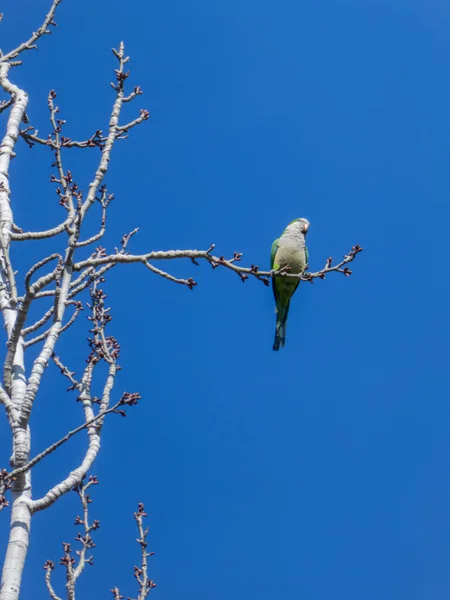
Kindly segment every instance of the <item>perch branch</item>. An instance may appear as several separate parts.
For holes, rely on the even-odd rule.
[[[300,274],[290,273],[286,266],[276,271],[260,271],[258,266],[241,267],[234,264],[241,259],[240,253],[235,253],[233,258],[227,260],[223,257],[217,257],[211,254],[214,248],[214,244],[207,250],[181,250],[155,251],[140,255],[125,254],[119,253],[111,255],[96,255],[86,260],[74,264],[74,272],[102,265],[141,263],[154,272],[177,283],[183,283],[191,288],[196,284],[193,280],[181,280],[174,278],[166,273],[150,266],[150,261],[189,258],[193,261],[200,260],[206,260],[214,268],[221,266],[234,271],[243,281],[252,275],[267,285],[271,277],[284,277],[312,282],[316,278],[324,279],[329,272],[340,272],[347,276],[351,275],[351,271],[345,265],[353,261],[358,253],[362,251],[361,247],[356,244],[337,266],[332,266],[332,260],[328,259],[324,268],[316,272],[304,272]]]

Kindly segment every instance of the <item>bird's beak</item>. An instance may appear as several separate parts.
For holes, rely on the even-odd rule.
[[[303,232],[306,234],[309,228],[309,223],[305,223],[303,228]]]

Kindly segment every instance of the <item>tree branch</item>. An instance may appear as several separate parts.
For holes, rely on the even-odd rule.
[[[73,555],[71,545],[64,541],[63,546],[64,554],[60,561],[66,571],[66,588],[68,600],[75,600],[75,588],[76,582],[83,571],[86,564],[93,564],[93,557],[86,558],[87,550],[96,547],[90,532],[100,528],[100,520],[95,520],[89,524],[89,505],[92,501],[87,491],[93,485],[97,485],[98,481],[96,476],[90,476],[89,481],[85,484],[81,481],[74,489],[78,494],[82,504],[83,512],[83,517],[77,516],[75,520],[75,526],[82,525],[84,529],[84,536],[79,531],[74,541],[81,542],[81,550],[77,550],[78,560],[78,565],[76,565],[76,560]],[[59,600],[50,583],[50,574],[54,569],[54,563],[48,559],[45,564],[47,588],[52,599]]]
[[[129,72],[124,72],[124,66],[130,58],[125,56],[124,51],[124,45],[121,41],[118,51],[112,50],[119,62],[119,68],[115,71],[116,75],[117,84],[111,84],[116,93],[116,99],[114,103],[109,124],[109,132],[102,150],[102,157],[93,182],[89,185],[89,191],[86,199],[81,209],[81,218],[82,220],[95,200],[97,192],[102,182],[107,171],[111,152],[116,138],[122,133],[119,129],[119,118],[123,102],[124,94],[124,84],[129,75]],[[148,112],[146,118],[141,118],[140,122],[148,118]]]
[[[111,413],[119,414],[123,415],[123,409],[118,410],[119,407],[124,406],[130,406],[136,404],[140,397],[138,394],[132,394],[125,392],[117,403],[113,406],[104,410],[102,410],[92,418],[79,426],[75,429],[69,432],[59,440],[48,447],[33,458],[27,464],[12,471],[3,479],[8,480],[12,480],[20,474],[28,471],[41,461],[43,459],[52,453],[61,446],[78,433],[88,428],[95,423],[102,423],[105,416]],[[134,401],[130,403],[130,397]]]
[[[40,240],[49,238],[54,237],[65,231],[72,225],[74,217],[74,213],[69,213],[65,221],[57,226],[48,230],[33,232],[23,232],[17,233],[11,232],[10,239],[14,241]]]
[[[62,375],[68,378],[72,385],[66,390],[69,391],[77,389],[81,391],[81,384],[74,378],[75,372],[71,372],[62,362],[58,356],[53,353],[52,358],[57,367],[60,369]]]
[[[7,344],[8,350],[4,365],[4,379],[7,392],[11,387],[12,368],[18,345],[21,339],[23,343],[22,330],[25,323],[28,312],[35,295],[44,287],[57,277],[58,265],[52,273],[38,279],[34,284],[30,286],[30,280],[32,275],[37,269],[46,264],[59,255],[51,255],[33,266],[27,274],[25,280],[27,291],[21,307],[17,314],[13,328]]]
[[[70,327],[74,323],[76,319],[79,314],[83,309],[81,302],[77,301],[70,300],[66,302],[66,305],[71,304],[75,304],[75,310],[73,314],[67,323],[61,328],[60,333],[62,333]],[[24,348],[27,348],[39,342],[44,340],[50,332],[50,328],[48,330],[39,335],[32,339],[24,342]]]
[[[0,114],[6,110],[12,105],[14,101],[13,97],[10,98],[10,99],[6,101],[2,101],[0,104]]]
[[[134,517],[138,528],[139,537],[136,541],[140,545],[141,551],[141,566],[134,566],[134,576],[138,584],[138,593],[137,600],[144,600],[155,586],[156,588],[156,584],[148,575],[148,558],[154,555],[154,552],[147,552],[147,548],[148,544],[147,539],[149,528],[144,526],[144,519],[148,516],[145,511],[143,503],[139,503],[137,512],[134,513]],[[115,600],[120,600],[124,597],[120,593],[119,588],[117,587],[110,590]]]
[[[101,290],[94,285],[91,293],[92,303],[90,307],[92,311],[92,329],[93,337],[89,339],[91,350],[83,376],[80,383],[75,380],[73,375],[53,353],[53,359],[62,372],[72,383],[71,389],[80,389],[78,400],[82,403],[85,415],[85,423],[67,434],[32,460],[32,465],[24,465],[28,471],[34,464],[55,450],[78,432],[87,429],[89,441],[86,453],[79,467],[73,471],[60,483],[54,486],[43,498],[33,501],[30,505],[30,511],[35,512],[48,507],[60,497],[78,485],[91,467],[98,453],[100,446],[100,435],[104,417],[111,412],[126,416],[125,407],[135,405],[140,398],[139,394],[125,392],[117,404],[110,408],[109,404],[117,370],[117,360],[119,356],[119,345],[114,337],[105,335],[105,328],[112,318],[104,303],[106,297]],[[97,400],[91,397],[91,386],[94,367],[103,360],[110,364],[100,403],[100,409],[97,415],[94,414],[93,405]]]
[[[21,44],[16,48],[8,53],[0,57],[0,63],[12,60],[24,51],[33,49],[37,49],[35,43],[42,36],[52,32],[47,28],[51,25],[55,26],[56,24],[53,20],[57,7],[60,4],[61,0],[53,0],[53,3],[40,28],[35,32],[31,36],[27,41]]]
[[[100,239],[104,234],[106,230],[106,220],[107,208],[110,203],[115,197],[111,194],[107,195],[107,189],[104,184],[100,189],[101,196],[98,199],[102,207],[101,227],[99,232],[88,239],[81,242],[77,242],[76,248],[84,247],[89,245]]]
[[[50,319],[54,312],[54,306],[51,306],[49,310],[44,314],[42,318],[37,321],[32,325],[23,329],[22,332],[22,336],[25,338],[28,334],[33,332],[37,330],[48,322],[49,318]]]
[[[243,282],[251,275],[268,285],[270,278],[277,277],[284,277],[311,282],[317,278],[324,279],[329,272],[340,272],[349,277],[351,272],[345,265],[353,261],[358,253],[362,251],[361,247],[356,244],[337,266],[332,266],[332,258],[328,259],[324,268],[316,272],[305,272],[297,274],[290,273],[286,266],[277,271],[260,271],[258,266],[242,267],[233,264],[241,259],[240,253],[235,253],[233,258],[227,260],[223,257],[217,257],[211,254],[214,244],[207,250],[182,250],[154,251],[142,255],[120,254],[107,255],[102,253],[93,256],[83,261],[74,264],[74,272],[102,265],[138,263],[143,263],[146,267],[164,277],[178,283],[183,283],[192,289],[197,284],[192,279],[182,280],[173,277],[166,273],[151,266],[149,261],[160,260],[168,260],[188,258],[193,261],[200,260],[205,260],[210,263],[213,268],[222,267],[228,268],[238,274]]]
[[[44,568],[46,572],[45,577],[45,581],[48,592],[52,600],[61,600],[61,599],[56,593],[51,583],[51,574],[55,567],[54,563],[50,560],[47,560],[45,564],[44,563]]]

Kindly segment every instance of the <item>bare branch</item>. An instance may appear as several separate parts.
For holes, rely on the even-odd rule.
[[[76,553],[79,557],[77,567],[75,558],[73,555],[71,545],[64,541],[63,546],[64,554],[60,561],[60,565],[64,566],[66,573],[66,588],[68,600],[75,600],[75,589],[76,581],[83,571],[86,564],[93,564],[93,556],[87,558],[86,554],[88,550],[95,547],[91,534],[91,532],[99,528],[101,522],[95,519],[90,525],[89,520],[89,505],[92,501],[87,492],[90,486],[98,484],[97,476],[90,476],[88,483],[81,482],[73,489],[79,494],[83,509],[83,518],[77,516],[75,520],[75,526],[83,525],[85,535],[81,535],[79,531],[74,541],[81,542],[81,550],[77,550]],[[47,588],[52,599],[59,600],[50,583],[50,573],[54,568],[54,563],[49,560],[45,563]]]
[[[81,391],[81,384],[74,378],[75,372],[71,372],[62,362],[58,356],[53,352],[52,358],[56,365],[60,370],[62,374],[70,380],[71,386],[66,390],[68,391],[77,389]]]
[[[74,304],[76,308],[72,316],[69,320],[66,325],[61,328],[60,333],[62,333],[70,327],[74,323],[76,319],[79,314],[83,309],[81,302],[71,300],[73,301],[67,301],[66,305],[70,304]],[[50,329],[39,335],[32,339],[24,342],[24,348],[27,348],[43,340],[49,335]]]
[[[28,312],[35,295],[44,287],[49,283],[56,278],[58,267],[51,273],[38,279],[34,284],[30,286],[30,280],[33,273],[39,268],[54,259],[57,255],[51,255],[33,266],[27,274],[25,280],[27,292],[23,300],[22,305],[17,315],[10,337],[7,344],[8,350],[4,365],[4,379],[7,392],[11,387],[11,377],[13,361],[16,353],[19,342],[23,340],[22,335],[22,330],[25,323]]]
[[[130,73],[124,71],[124,66],[130,58],[125,56],[123,42],[121,42],[118,51],[113,49],[113,53],[119,61],[119,67],[115,72],[116,74],[117,84],[111,84],[116,93],[116,99],[114,103],[109,124],[109,131],[102,150],[102,157],[93,182],[89,185],[89,191],[86,199],[81,209],[81,220],[85,215],[95,200],[97,192],[102,182],[107,171],[111,152],[116,138],[125,132],[119,130],[119,119],[124,97],[124,84]],[[141,113],[139,123],[148,118],[148,112],[146,117]]]
[[[138,528],[139,536],[136,541],[140,545],[141,551],[141,562],[140,566],[134,566],[134,576],[138,584],[138,593],[137,600],[144,600],[155,586],[156,588],[156,584],[148,575],[148,558],[154,555],[154,552],[147,552],[147,548],[148,544],[147,540],[148,532],[148,527],[144,527],[144,519],[148,516],[145,511],[143,503],[139,503],[137,512],[134,513],[134,517]],[[119,588],[116,587],[110,590],[115,600],[119,600],[124,597],[120,594]]]
[[[62,135],[59,144],[61,148],[78,148],[97,147],[102,149],[107,138],[103,137],[101,130],[97,130],[89,139],[82,141],[76,141]],[[35,143],[49,147],[55,150],[58,146],[57,142],[53,140],[50,135],[47,139],[39,137],[37,130],[30,126],[25,129],[20,131],[20,135],[29,146],[29,147],[33,147]],[[35,133],[30,133],[32,131]]]
[[[71,283],[70,290],[68,298],[72,298],[74,297],[86,289],[91,284],[98,281],[102,281],[103,275],[109,270],[115,266],[115,264],[110,264],[101,268],[96,271],[95,268],[90,267],[83,271],[80,276]],[[138,228],[137,228],[122,237],[119,253],[125,253],[126,251],[129,240],[138,232]],[[95,257],[98,253],[98,250],[94,255]]]
[[[159,269],[150,264],[148,261],[144,261],[144,265],[151,271],[159,275],[164,278],[176,283],[187,285],[190,289],[194,289],[192,288],[198,284],[191,278],[187,279],[183,279],[177,278],[171,275],[166,272]]]
[[[87,425],[88,439],[88,447],[80,465],[70,473],[64,480],[53,487],[41,498],[30,502],[30,511],[33,513],[45,509],[55,502],[58,498],[65,494],[81,483],[82,479],[90,469],[100,449],[100,435],[94,422],[95,416],[93,411],[90,393],[92,375],[95,364],[91,362],[86,367],[81,383],[81,392],[79,399],[83,405],[85,416],[85,423],[91,422]]]
[[[69,297],[69,292],[73,270],[72,259],[78,238],[81,223],[90,207],[95,200],[97,192],[107,171],[112,148],[117,135],[118,121],[122,104],[124,83],[129,74],[124,72],[123,68],[128,59],[124,54],[124,47],[122,42],[119,51],[114,52],[119,61],[119,67],[116,71],[117,85],[113,87],[116,91],[116,97],[111,116],[109,133],[102,152],[102,157],[93,182],[89,185],[89,191],[85,201],[81,206],[79,194],[77,197],[80,204],[77,216],[77,225],[70,237],[63,268],[61,289],[47,291],[39,293],[36,297],[55,295],[55,309],[54,322],[47,335],[45,343],[40,354],[34,363],[27,387],[21,411],[22,419],[27,422],[41,379],[44,368],[52,354],[56,342],[61,332],[63,315],[66,301]],[[70,172],[63,174],[59,153],[60,149],[59,132],[63,123],[58,123],[55,118],[56,108],[53,103],[56,94],[52,91],[49,95],[49,104],[52,122],[55,132],[55,137],[58,147],[55,151],[57,165],[60,170],[60,180],[65,191],[64,197],[67,201],[71,210],[72,195],[75,187],[69,188],[72,178]],[[72,290],[71,297],[75,296],[75,290]]]
[[[75,588],[77,580],[84,570],[86,564],[93,565],[93,556],[87,556],[87,552],[96,546],[95,545],[91,533],[100,527],[100,520],[89,521],[89,506],[92,501],[90,496],[87,492],[92,485],[97,485],[98,481],[97,477],[91,475],[87,483],[80,482],[74,489],[77,493],[81,501],[83,511],[81,517],[77,515],[74,525],[83,527],[83,535],[78,531],[75,541],[81,543],[81,549],[76,551],[78,558],[78,565],[73,553],[70,543],[63,542],[63,548],[64,554],[59,563],[66,569],[66,588],[68,600],[75,600]],[[52,600],[60,600],[56,595],[50,583],[50,572],[53,571],[55,564],[51,561],[47,561],[44,566],[46,570],[46,582],[49,593]]]
[[[115,197],[111,194],[107,194],[107,189],[104,184],[100,189],[101,196],[98,199],[102,207],[102,214],[100,231],[96,234],[90,238],[86,240],[81,242],[77,242],[76,248],[84,247],[89,245],[99,240],[104,235],[106,228],[106,220],[107,208],[110,203]]]
[[[213,244],[207,251],[195,250],[181,250],[155,251],[142,255],[121,254],[94,256],[86,260],[74,264],[74,271],[84,270],[90,267],[96,267],[100,265],[121,263],[125,264],[134,263],[142,263],[153,271],[169,279],[174,280],[178,283],[184,283],[191,288],[196,284],[191,280],[177,280],[169,275],[149,266],[149,261],[160,260],[170,260],[184,258],[189,258],[193,261],[201,259],[208,261],[214,269],[220,266],[230,269],[239,275],[243,281],[252,275],[267,285],[271,277],[284,277],[306,281],[311,281],[317,278],[323,279],[329,272],[337,271],[347,275],[351,274],[348,268],[341,268],[346,264],[353,261],[357,254],[363,250],[357,245],[353,247],[349,254],[337,265],[333,267],[328,261],[323,269],[314,273],[306,272],[296,274],[290,273],[286,266],[277,271],[260,271],[258,266],[252,265],[248,267],[239,267],[233,263],[240,260],[241,255],[236,252],[233,258],[227,260],[223,257],[215,257],[211,253],[215,246]]]
[[[9,283],[10,293],[10,302],[15,306],[17,302],[17,289],[14,270],[13,270],[10,258],[9,247],[9,239],[7,242],[4,238],[0,233],[0,245],[2,252],[2,256],[5,264],[6,272],[7,279]],[[2,185],[1,181],[0,185]]]
[[[39,29],[31,35],[31,37],[25,42],[21,44],[16,48],[8,53],[0,57],[0,63],[12,60],[24,51],[33,49],[37,49],[35,43],[43,35],[51,33],[49,26],[52,25],[56,25],[53,19],[58,5],[60,4],[61,0],[53,0],[52,5],[43,23]]]
[[[125,125],[117,127],[118,136],[121,136],[137,125],[138,125],[144,121],[149,119],[149,111],[144,109],[141,109],[139,117],[135,119],[131,122]]]
[[[124,597],[120,594],[119,588],[116,587],[110,590],[113,595],[114,600],[123,600]]]
[[[37,132],[33,127],[30,126],[25,129],[20,131],[19,133],[22,138],[28,145],[31,149],[36,143],[49,147],[54,148],[54,143],[50,136],[46,139],[38,137]],[[30,132],[31,130],[35,132],[32,135]]]
[[[85,423],[45,450],[32,461],[40,460],[81,430],[87,429],[89,441],[86,453],[79,467],[70,473],[67,478],[52,488],[43,498],[33,501],[30,505],[30,510],[34,512],[47,508],[61,496],[69,491],[79,484],[91,467],[98,453],[100,446],[100,435],[104,417],[111,412],[125,416],[125,407],[135,405],[140,398],[139,394],[125,392],[118,403],[110,408],[109,404],[117,369],[117,361],[119,354],[119,345],[113,336],[106,336],[105,329],[111,318],[109,311],[104,305],[105,295],[94,285],[91,293],[92,303],[92,329],[93,337],[89,339],[91,350],[83,376],[80,383],[75,380],[73,375],[53,353],[53,359],[60,368],[62,372],[72,383],[71,389],[80,389],[78,400],[82,403],[85,415]],[[109,363],[109,369],[100,404],[100,411],[95,416],[93,404],[97,400],[91,397],[91,385],[94,369],[101,359]]]
[[[30,289],[30,282],[31,278],[36,271],[47,264],[53,260],[57,259],[62,260],[61,254],[55,253],[37,262],[33,265],[27,273],[25,279],[25,285],[26,289]],[[51,281],[47,282],[50,283]]]
[[[99,448],[100,433],[101,423],[106,415],[110,413],[115,413],[125,416],[124,406],[132,406],[136,404],[140,398],[139,394],[125,392],[119,402],[112,407],[100,412],[72,431],[42,452],[26,465],[11,473],[9,477],[13,477],[32,468],[36,464],[46,456],[53,452],[60,446],[77,433],[87,428],[90,436],[89,446],[85,456],[80,467],[71,472],[67,478],[62,482],[53,487],[44,497],[31,503],[30,508],[32,512],[36,512],[49,506],[61,496],[80,484],[83,478],[89,470],[98,452]],[[89,397],[90,410],[86,412],[93,415],[92,408],[92,404]],[[95,427],[97,421],[100,423]]]
[[[22,332],[22,336],[24,337],[30,333],[31,333],[37,330],[48,322],[48,321],[54,313],[54,306],[52,306],[43,316],[42,318],[37,321],[32,325],[23,329]]]
[[[129,96],[123,98],[123,102],[126,103],[132,101],[137,95],[141,95],[143,93],[140,87],[141,86],[136,86],[131,94],[129,94]]]
[[[69,432],[63,437],[48,447],[33,458],[27,464],[12,471],[4,478],[7,480],[12,480],[20,474],[30,470],[43,459],[52,453],[76,434],[88,428],[95,423],[103,423],[104,417],[111,413],[119,414],[123,415],[124,409],[118,410],[119,407],[130,406],[135,405],[140,398],[140,394],[132,394],[125,392],[117,403],[111,407],[99,412],[99,413],[75,429]]]
[[[147,558],[153,555],[155,553],[147,553],[147,542],[148,528],[144,528],[144,518],[148,515],[145,512],[143,503],[139,503],[138,510],[134,515],[138,527],[139,537],[137,541],[141,547],[141,568],[135,567],[135,576],[139,584],[139,591],[138,600],[144,600],[150,592],[157,585],[148,576],[148,563]]]
[[[12,97],[9,100],[1,102],[0,105],[0,114],[6,110],[12,105],[14,101]]]
[[[33,232],[25,232],[17,233],[11,232],[10,239],[15,241],[38,240],[50,238],[56,236],[65,231],[72,225],[74,217],[73,213],[69,213],[65,221],[57,226],[48,230]]]
[[[44,344],[38,356],[34,362],[25,392],[21,404],[21,417],[22,423],[28,423],[34,400],[38,391],[44,370],[53,352],[56,342],[59,337],[62,326],[62,322],[68,297],[72,269],[67,267],[68,257],[70,262],[70,245],[66,255],[66,264],[63,268],[61,280],[61,284],[58,288],[58,293],[55,299],[54,321],[49,331]],[[33,287],[38,285],[44,278],[42,278],[32,286],[31,286],[23,303],[22,310],[27,311],[26,304],[28,296],[31,296]],[[56,270],[46,278],[53,276],[54,281],[60,275],[60,271]],[[24,318],[20,328],[22,329]]]
[[[89,269],[83,274],[83,278],[87,277],[84,281],[72,288],[69,293],[68,298],[73,298],[83,291],[93,283],[97,281],[101,281],[103,275],[109,270],[116,265],[110,264],[112,265],[107,265],[98,270],[93,269]],[[73,283],[80,280],[78,277]]]
[[[48,592],[52,600],[61,600],[61,599],[55,592],[53,587],[51,583],[51,573],[54,569],[55,565],[54,564],[51,560],[47,560],[43,568],[44,568],[46,572],[45,577],[45,581]]]
[[[75,539],[81,543],[81,550],[77,552],[79,555],[79,562],[73,573],[73,585],[74,585],[84,569],[86,564],[93,564],[92,557],[86,558],[87,551],[95,546],[95,545],[92,539],[91,532],[99,528],[101,522],[95,519],[90,525],[89,520],[89,512],[90,496],[86,493],[90,486],[98,483],[97,477],[91,477],[88,483],[84,485],[80,484],[76,489],[82,503],[83,511],[83,518],[77,517],[75,521],[75,525],[83,525],[84,530],[84,534],[82,537],[79,533]]]
[[[28,99],[26,93],[8,80],[9,64],[0,64],[0,85],[6,93],[10,94],[14,102],[7,121],[6,132],[0,144],[0,264],[0,304],[8,336],[11,332],[15,316],[17,297],[15,275],[11,265],[9,254],[9,235],[11,231],[13,219],[10,202],[9,169],[11,159],[15,156],[14,149],[17,140],[19,124],[24,115]]]
[[[48,97],[48,105],[50,113],[50,120],[53,127],[53,133],[55,140],[53,145],[55,160],[53,165],[57,167],[59,175],[59,182],[62,186],[64,193],[60,193],[58,187],[57,192],[60,196],[60,204],[69,210],[68,220],[72,221],[75,217],[73,200],[72,196],[77,192],[76,186],[69,187],[69,185],[72,181],[72,177],[69,170],[66,175],[63,168],[61,152],[61,143],[60,134],[64,121],[57,122],[56,115],[59,111],[58,107],[55,106],[54,101],[57,95],[55,90],[50,90]]]

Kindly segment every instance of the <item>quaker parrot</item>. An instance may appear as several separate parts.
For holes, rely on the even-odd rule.
[[[310,224],[308,220],[304,218],[297,218],[288,225],[279,238],[274,241],[271,250],[271,270],[278,270],[286,265],[290,267],[289,272],[296,274],[304,272],[308,264],[308,252],[305,238]],[[285,277],[272,277],[272,284],[276,305],[276,329],[273,350],[278,351],[280,347],[285,345],[286,329],[286,323],[291,299],[301,280]]]

